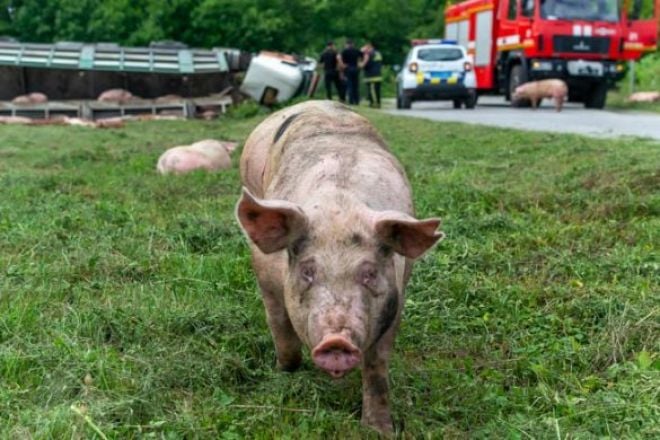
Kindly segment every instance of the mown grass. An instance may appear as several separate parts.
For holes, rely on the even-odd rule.
[[[132,123],[122,130],[97,131],[72,127],[0,127],[0,438],[358,438],[375,436],[358,425],[361,400],[358,372],[336,383],[315,370],[307,358],[301,371],[289,375],[275,370],[274,353],[244,242],[232,214],[240,187],[237,169],[216,175],[159,176],[154,173],[155,160],[164,148],[208,137],[242,141],[263,115],[248,119],[230,118],[214,122],[168,122]],[[391,371],[393,410],[398,432],[406,438],[656,438],[660,435],[660,313],[658,243],[660,204],[660,144],[634,139],[612,141],[412,120],[368,112],[409,172],[420,216],[441,215],[448,238],[416,265]]]

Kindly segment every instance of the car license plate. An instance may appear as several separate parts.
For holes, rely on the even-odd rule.
[[[455,76],[453,75],[447,79],[447,84],[456,84],[458,80],[459,79]]]
[[[430,81],[432,85],[435,85],[440,84],[441,80],[440,78],[435,77],[431,78],[431,81]]]

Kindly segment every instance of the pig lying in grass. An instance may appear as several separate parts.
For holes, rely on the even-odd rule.
[[[197,142],[189,146],[182,146],[171,148],[161,155],[157,164],[157,169],[160,174],[183,174],[197,170],[216,171],[231,168],[231,160],[230,155],[238,145],[233,142],[221,142],[216,140],[209,139]]]
[[[564,81],[557,79],[542,80],[524,83],[516,88],[513,97],[514,100],[530,100],[533,108],[536,108],[543,98],[553,98],[555,102],[555,109],[560,112],[568,95],[568,88]]]
[[[362,423],[384,433],[392,432],[388,386],[388,362],[404,304],[404,290],[411,273],[412,263],[444,236],[438,229],[440,219],[417,220],[414,215],[410,186],[403,169],[374,128],[367,120],[343,106],[329,101],[310,101],[277,112],[260,124],[248,138],[239,163],[244,190],[236,209],[237,218],[249,240],[254,268],[263,299],[280,369],[294,371],[301,362],[301,346],[310,347],[313,363],[336,379],[357,367],[361,366],[363,389]]]
[[[660,92],[650,91],[644,92],[637,92],[630,95],[628,99],[629,102],[656,102],[660,101]]]

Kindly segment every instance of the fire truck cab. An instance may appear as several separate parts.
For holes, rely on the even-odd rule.
[[[583,102],[586,108],[604,108],[608,88],[625,75],[625,60],[637,60],[645,53],[655,51],[657,47],[659,0],[532,0],[467,0],[447,7],[445,11],[445,35],[465,46],[473,57],[478,93],[502,94],[515,106],[523,106],[529,103],[511,99],[513,90],[524,82],[546,78],[559,78],[565,80],[569,88],[569,101]]]

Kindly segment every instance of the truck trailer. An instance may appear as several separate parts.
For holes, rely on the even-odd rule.
[[[512,98],[514,89],[525,82],[541,79],[556,78],[564,80],[569,88],[569,101],[584,103],[585,107],[600,109],[605,106],[608,89],[625,76],[627,61],[640,59],[643,55],[657,50],[658,26],[660,0],[534,0],[468,0],[447,6],[445,10],[445,38],[457,40],[474,59],[478,94],[501,94],[515,106],[527,106],[529,102]]]

